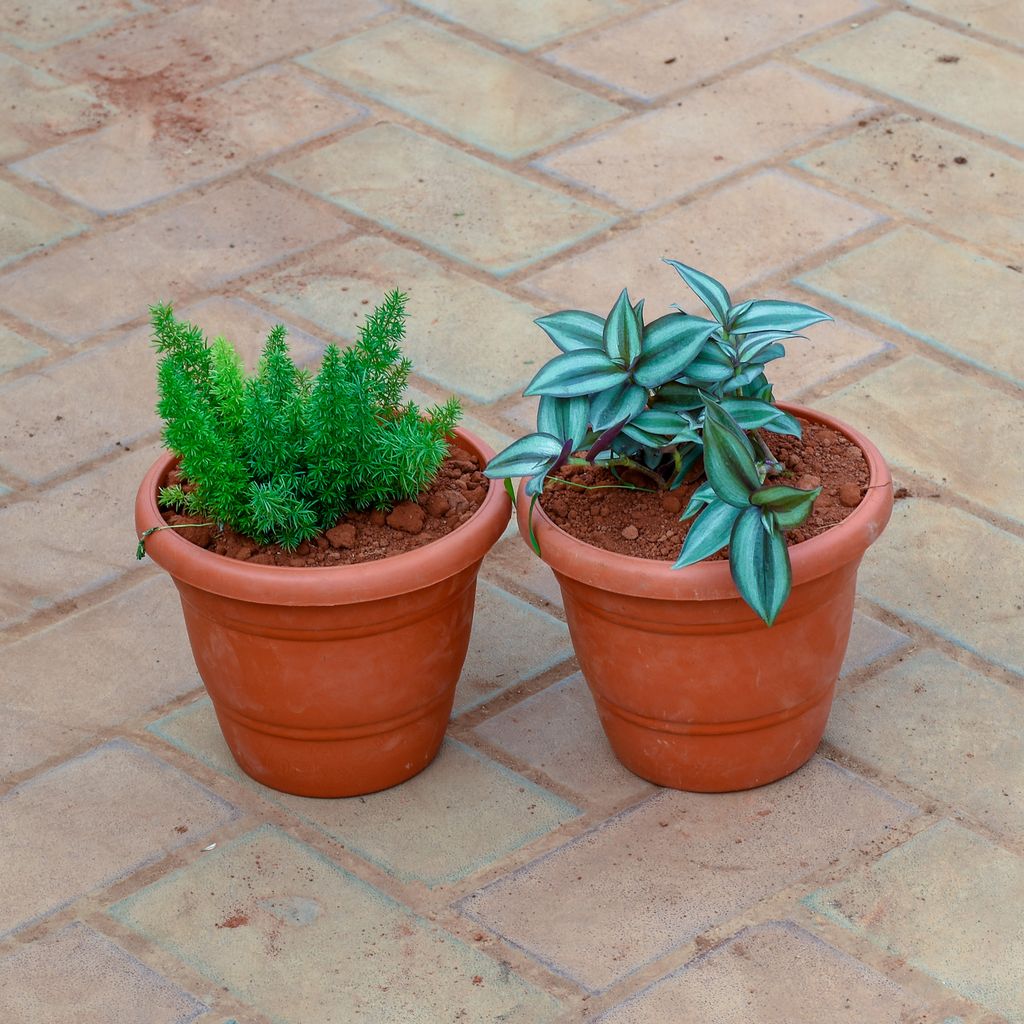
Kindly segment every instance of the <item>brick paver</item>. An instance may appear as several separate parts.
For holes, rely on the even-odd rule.
[[[551,254],[611,224],[613,216],[398,124],[380,124],[281,164],[276,172],[282,179],[454,257],[501,276]]]
[[[861,591],[883,607],[931,629],[952,642],[1017,672],[1024,670],[1024,658],[1018,626],[1024,599],[1024,582],[1018,569],[1024,556],[1024,541],[1013,533],[994,526],[966,512],[928,499],[912,499],[898,503],[886,535],[879,542],[884,557],[865,562],[860,579]]]
[[[386,290],[400,286],[409,293],[411,331],[405,348],[419,374],[445,388],[485,402],[522,390],[547,356],[550,343],[531,323],[543,310],[461,273],[456,273],[419,254],[378,237],[361,236],[321,250],[253,283],[249,290],[269,304],[310,321],[328,335],[351,341],[369,305]],[[487,349],[478,343],[485,334],[494,346]]]
[[[1019,0],[816,0],[750,4],[735,0],[86,0],[13,0],[0,11],[0,936],[0,1014],[5,1020],[241,1024],[371,1021],[649,1024],[682,1018],[736,1024],[989,1024],[1024,1021],[1019,915],[1023,895],[1020,722],[1024,716],[1024,501],[1019,472],[1024,284],[1023,9]],[[436,764],[403,787],[362,799],[320,802],[268,792],[243,776],[230,758],[199,683],[170,581],[134,558],[134,488],[159,449],[146,307],[161,299],[240,346],[251,368],[271,324],[285,322],[298,360],[314,366],[327,342],[350,343],[366,308],[391,286],[409,290],[413,399],[424,405],[457,393],[469,427],[499,449],[532,424],[537,402],[518,395],[552,348],[531,320],[563,305],[606,310],[623,284],[653,312],[694,302],[661,257],[698,264],[728,283],[736,299],[776,296],[823,306],[837,318],[793,342],[774,375],[778,395],[834,412],[874,437],[911,493],[861,567],[860,600],[823,753],[792,778],[753,793],[719,797],[662,792],[624,770],[609,751],[571,646],[552,574],[510,533],[483,566],[474,632],[447,742]]]
[[[39,359],[47,354],[46,349],[16,332],[0,324],[0,374],[16,368],[26,363]]]
[[[885,671],[861,685],[846,689],[839,695],[826,735],[830,742],[889,777],[900,780],[966,811],[995,831],[1018,837],[1024,836],[1024,807],[1019,789],[1007,778],[1006,767],[1024,762],[1024,743],[1019,726],[1024,710],[1024,695],[1008,686],[962,666],[936,651],[926,651]]]
[[[610,296],[616,296],[625,282],[644,282],[645,302],[655,316],[669,311],[674,302],[693,311],[692,295],[674,271],[661,263],[664,255],[684,251],[696,266],[716,264],[717,273],[739,300],[750,282],[771,275],[880,221],[879,214],[774,170],[758,173],[710,193],[628,231],[619,232],[609,240],[526,279],[525,286],[538,292],[549,304],[606,311]],[[739,224],[744,224],[747,244],[722,248],[722,240]]]
[[[582,675],[577,674],[563,682],[550,687],[488,720],[475,730],[478,735],[507,754],[539,769],[556,783],[580,795],[586,802],[605,808],[654,793],[654,787],[626,770],[615,758],[603,733]]]
[[[0,228],[0,266],[13,262],[19,258],[69,235],[79,232],[84,225],[33,196],[29,191],[19,188],[0,180],[0,205],[4,210],[4,221]]]
[[[137,0],[97,0],[68,7],[59,0],[18,0],[6,6],[0,17],[0,38],[30,50],[39,50],[117,23],[145,9]]]
[[[655,207],[728,174],[776,155],[779,150],[803,143],[832,128],[870,114],[875,103],[852,92],[822,83],[786,65],[770,61],[685,95],[680,101],[630,120],[580,144],[541,161],[541,167],[564,180],[581,185],[628,208],[640,210]],[[712,129],[718,125],[729,125],[724,136]]]
[[[81,343],[98,331],[144,316],[153,301],[178,299],[183,293],[211,290],[226,281],[296,251],[345,233],[345,225],[328,211],[315,209],[301,200],[262,181],[242,178],[130,223],[96,231],[52,251],[0,278],[0,307],[69,343]],[[77,287],[68,287],[73,277]]]
[[[572,654],[567,630],[562,622],[483,580],[478,584],[474,630],[465,666],[456,692],[455,705],[457,711],[469,710],[566,659]],[[521,656],[521,646],[524,636],[528,636],[531,647],[528,659]]]
[[[0,582],[0,627],[20,621],[32,614],[98,589],[141,567],[131,551],[126,550],[125,536],[132,547],[134,495],[142,475],[160,451],[157,442],[152,442],[56,485],[0,508],[0,536],[4,541],[5,572]],[[102,517],[96,518],[97,503],[106,509]]]
[[[98,732],[164,704],[199,687],[200,681],[188,649],[176,591],[152,577],[111,598],[59,620],[49,627],[11,644],[5,651],[5,683],[2,693],[0,778],[53,757],[70,746],[83,744]],[[132,672],[122,671],[125,664],[132,665]]]
[[[913,7],[948,18],[976,31],[989,34],[999,41],[1024,43],[1024,25],[1021,21],[1019,5],[1013,2],[1007,3],[993,2],[989,0],[912,0]]]
[[[532,0],[511,0],[498,4],[481,4],[473,0],[414,0],[416,6],[516,48],[526,50],[532,49],[630,10],[642,6],[643,0],[551,0],[539,5]]]
[[[0,834],[5,852],[0,887],[4,897],[0,920],[1,933],[19,929],[98,886],[107,885],[185,844],[200,841],[211,829],[234,819],[236,810],[191,779],[133,745],[117,739],[28,781],[3,797]]]
[[[203,973],[280,1022],[303,1024],[313,1020],[341,1020],[339,1006],[366,1020],[432,1022],[461,1014],[467,1020],[505,1020],[513,1024],[539,1024],[553,1020],[559,1004],[498,962],[422,919],[315,851],[276,830],[263,827],[113,906],[112,913],[126,924],[195,965]]]
[[[77,922],[46,939],[24,947],[0,961],[0,1010],[6,1020],[30,1020],[38,1024],[67,1024],[69,1020],[116,1021],[120,1024],[190,1024],[208,1010],[205,1005],[161,976],[101,934]]]
[[[884,450],[893,465],[910,469],[938,483],[946,483],[965,497],[1004,515],[1024,522],[1024,478],[1007,467],[1002,439],[1024,432],[1024,407],[1020,402],[955,370],[915,355],[874,372],[823,401],[822,408],[848,422],[855,422]]]
[[[900,114],[870,123],[856,132],[804,155],[795,161],[801,168],[875,202],[979,245],[1011,263],[1018,258],[1024,246],[1024,225],[1014,212],[1024,201],[1024,169],[1018,160],[917,115]]]
[[[1024,55],[991,45],[902,12],[894,12],[846,34],[802,52],[803,60],[848,80],[858,82],[934,113],[1020,145],[1024,138],[1024,113],[1015,101],[1015,88],[1024,73]]]
[[[913,997],[888,980],[795,926],[772,923],[739,934],[722,946],[598,1018],[598,1024],[661,1024],[685,1014],[696,1020],[713,1020],[718,1024],[855,1024],[906,1024],[923,1008]]]
[[[215,769],[254,788],[328,836],[400,880],[421,882],[430,886],[451,885],[579,815],[578,809],[458,742],[448,741],[436,761],[406,785],[368,796],[336,801],[325,801],[277,793],[258,787],[238,769],[221,735],[211,703],[203,699],[154,723],[151,730]]]
[[[861,14],[868,5],[862,0],[777,0],[773,4],[753,5],[741,0],[691,0],[667,5],[641,17],[564,43],[545,55],[560,65],[648,101],[697,83],[717,73],[837,21]]]
[[[1024,1020],[1024,946],[1016,908],[1024,895],[1024,859],[946,819],[847,879],[807,896],[808,905],[830,920],[866,936],[868,940],[907,960],[973,1001],[1006,1016],[1014,1024]]]
[[[1015,318],[1024,314],[1024,289],[1020,271],[915,228],[902,227],[801,276],[800,283],[832,301],[841,302],[911,334],[942,352],[961,358],[1020,383],[1024,380],[1024,351],[1016,341]]]
[[[85,206],[104,212],[121,212],[184,188],[219,178],[246,164],[343,127],[360,119],[364,111],[307,79],[294,67],[270,67],[195,94],[184,100],[121,118],[100,132],[84,136],[20,162],[14,167],[20,174],[49,185]]]
[[[480,148],[508,158],[522,157],[625,113],[624,109],[542,73],[519,61],[503,56],[415,18],[402,18],[349,38],[302,59],[303,64],[365,95],[382,102]],[[437,75],[437,67],[445,67],[445,75]]]
[[[600,991],[833,858],[837,847],[866,846],[915,813],[914,809],[820,758],[799,774],[763,790],[715,796],[665,791],[541,859],[463,900],[463,911],[501,935],[526,948],[587,989]],[[833,813],[838,804],[845,808],[841,819]]]
[[[111,112],[111,107],[90,86],[70,84],[13,56],[0,52],[0,91],[3,95],[16,98],[16,102],[0,105],[0,158],[6,161],[54,144],[69,135],[99,127]]]

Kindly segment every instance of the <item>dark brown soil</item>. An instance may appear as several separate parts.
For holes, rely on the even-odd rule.
[[[389,511],[350,512],[344,515],[338,524],[292,552],[285,551],[278,545],[262,545],[252,539],[228,529],[221,532],[212,527],[205,526],[175,531],[187,540],[217,554],[257,564],[303,567],[336,566],[377,560],[421,547],[446,535],[467,521],[481,505],[486,495],[489,482],[483,475],[476,456],[460,448],[453,448],[432,485],[414,502],[402,502]],[[195,518],[164,509],[164,518],[171,525],[200,521]]]
[[[576,538],[609,551],[654,560],[675,561],[693,519],[681,523],[678,518],[696,487],[703,481],[702,471],[696,470],[692,479],[673,492],[650,493],[619,489],[588,491],[556,482],[549,485],[539,502],[555,524]],[[841,435],[824,426],[800,420],[804,436],[800,439],[771,434],[763,435],[777,459],[788,467],[784,473],[769,480],[802,489],[824,488],[806,522],[786,535],[790,546],[817,535],[845,519],[861,501],[868,483],[869,471],[861,451]],[[588,486],[618,483],[607,469],[576,466],[564,469],[558,476]],[[626,478],[640,486],[650,483],[639,475]],[[725,549],[713,558],[726,558],[729,550]]]

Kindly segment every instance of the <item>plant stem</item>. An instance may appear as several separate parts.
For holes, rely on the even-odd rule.
[[[611,489],[621,489],[639,491],[647,493],[658,493],[654,489],[639,487],[635,485],[627,483],[612,485],[586,485],[570,480],[558,477],[554,477],[549,475],[547,479],[551,481],[562,483],[566,485],[586,490]]]
[[[781,473],[785,470],[785,466],[777,460],[764,440],[760,433],[755,433],[754,438],[766,460],[766,471],[768,475]]]
[[[603,468],[621,467],[636,471],[651,479],[657,486],[657,490],[667,490],[667,484],[659,474],[625,455],[620,455],[607,460],[602,460],[599,465]],[[574,459],[569,460],[568,465],[592,465],[585,459]]]
[[[136,552],[136,558],[140,560],[144,558],[146,554],[145,543],[146,539],[154,533],[163,530],[187,529],[195,527],[213,527],[218,524],[212,522],[204,523],[187,523],[171,525],[167,524],[149,528],[140,535]]]

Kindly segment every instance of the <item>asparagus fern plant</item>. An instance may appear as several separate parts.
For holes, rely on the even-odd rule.
[[[729,567],[740,594],[765,623],[771,626],[789,595],[792,575],[784,533],[805,521],[820,490],[806,491],[766,481],[768,476],[782,471],[761,431],[800,436],[800,423],[775,405],[764,365],[786,354],[782,342],[808,326],[832,317],[804,304],[766,299],[734,304],[725,286],[707,274],[674,260],[667,260],[706,307],[712,319],[687,314],[680,309],[645,323],[643,299],[633,304],[624,288],[607,317],[575,310],[554,313],[536,321],[560,350],[536,375],[524,393],[540,396],[537,431],[516,441],[492,460],[484,472],[493,478],[530,477],[525,490],[534,500],[565,465],[597,463],[618,476],[625,468],[641,474],[659,489],[673,489],[701,462],[707,480],[694,491],[681,519],[695,518],[674,568],[689,566],[729,546]]]
[[[335,525],[344,511],[386,507],[419,494],[434,478],[448,452],[448,439],[461,413],[456,399],[424,412],[402,398],[412,363],[400,353],[406,318],[406,295],[393,290],[365,321],[355,344],[343,350],[328,345],[317,375],[296,367],[289,354],[284,326],[271,329],[255,374],[247,377],[235,348],[221,336],[209,342],[197,326],[177,320],[169,304],[151,307],[154,343],[161,356],[158,370],[159,414],[164,420],[163,440],[167,448],[179,456],[183,483],[162,489],[159,501],[166,507],[198,515],[258,540],[291,549]]]

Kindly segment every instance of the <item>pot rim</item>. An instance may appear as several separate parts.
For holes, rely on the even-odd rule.
[[[552,522],[538,501],[534,509],[533,526],[544,560],[556,572],[585,584],[633,596],[670,600],[707,600],[739,598],[727,561],[699,562],[682,569],[672,569],[672,562],[647,559],[607,551],[575,538]],[[891,473],[883,455],[867,437],[845,423],[825,413],[790,402],[778,402],[779,408],[829,427],[859,446],[869,466],[868,490],[861,502],[846,519],[820,534],[789,548],[793,586],[824,576],[839,567],[860,558],[883,531],[891,515],[894,501]],[[529,499],[525,495],[526,477],[519,485],[517,507],[519,527],[524,539],[528,538]]]
[[[513,510],[507,492],[495,481],[490,481],[485,499],[470,519],[446,535],[419,548],[373,561],[346,565],[296,567],[253,564],[210,552],[177,535],[174,530],[158,530],[146,539],[146,553],[176,580],[205,591],[252,603],[288,606],[335,606],[388,598],[426,588],[454,575],[482,559],[504,531]],[[137,536],[155,526],[166,525],[157,502],[157,486],[177,457],[172,452],[163,452],[146,473],[135,498],[135,521]],[[470,448],[485,465],[494,455],[493,449],[473,433],[458,426],[453,432],[460,445]]]

